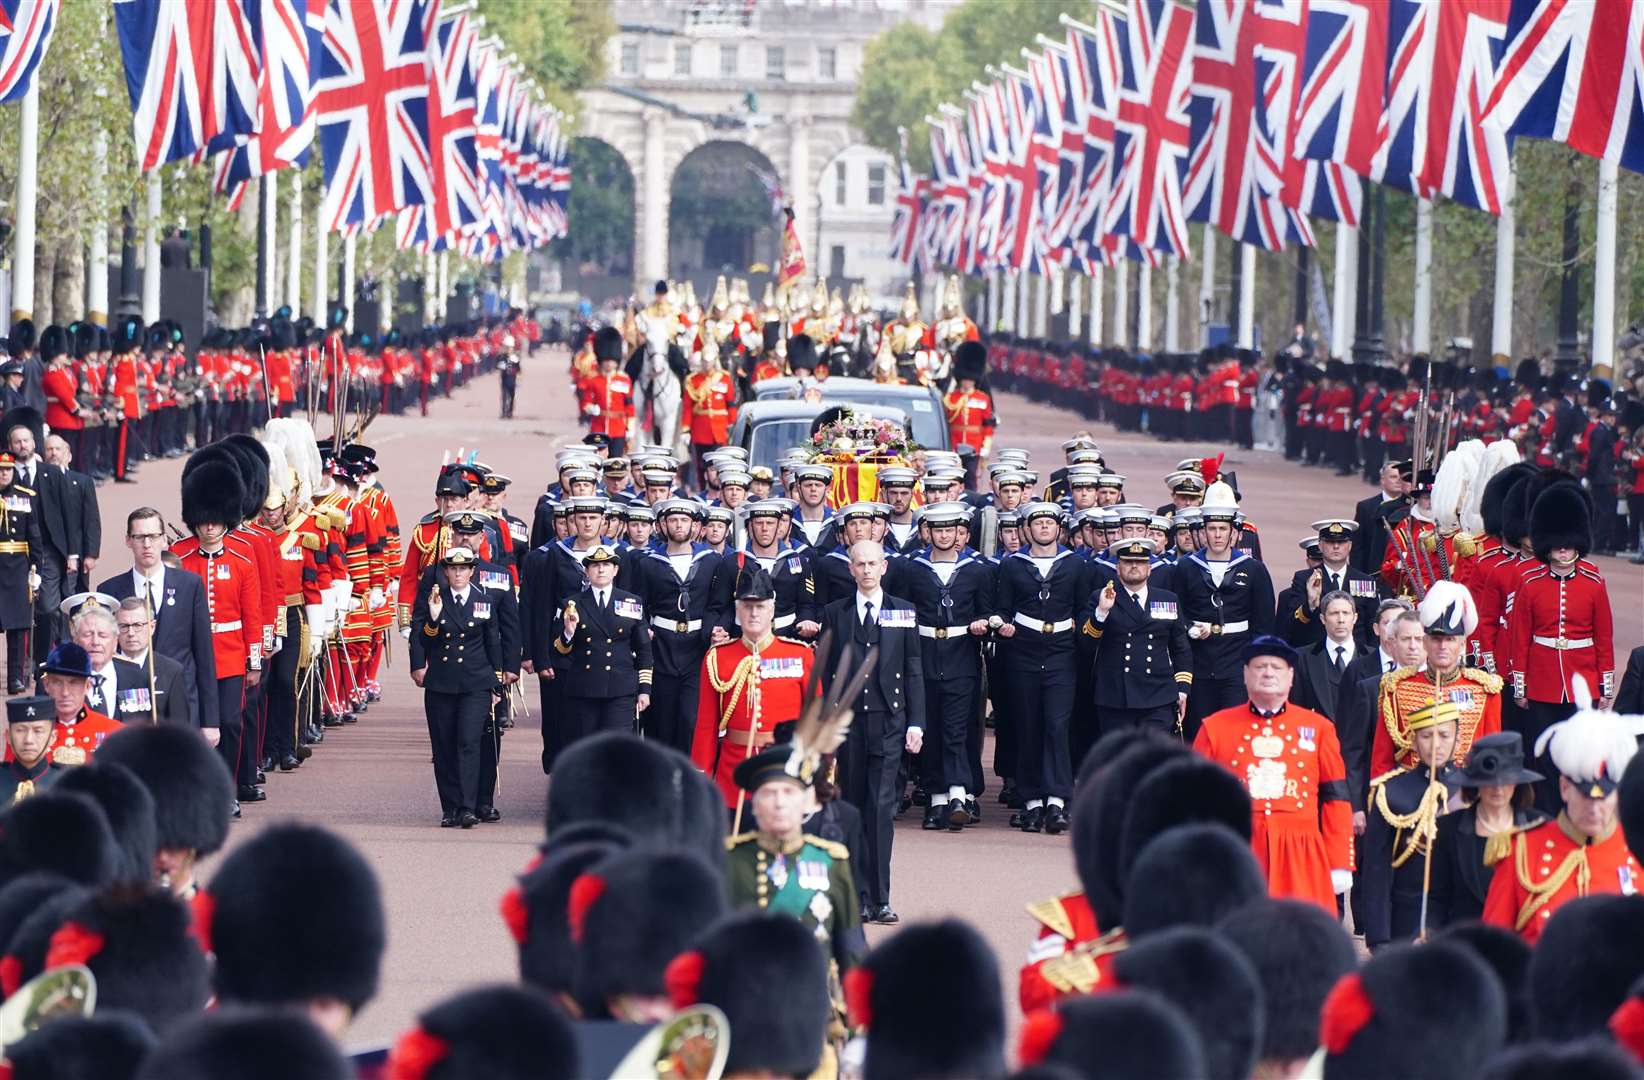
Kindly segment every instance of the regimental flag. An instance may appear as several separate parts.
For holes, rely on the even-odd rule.
[[[1482,124],[1484,109],[1495,85],[1495,71],[1504,49],[1510,0],[1382,0],[1389,13],[1389,62],[1385,106],[1370,177],[1428,198],[1438,193],[1460,203],[1499,215],[1509,168],[1510,139],[1503,131]]]
[[[1636,172],[1644,172],[1644,5],[1631,0],[1513,0],[1508,19],[1505,44],[1493,90],[1483,110],[1486,130],[1560,141],[1590,156],[1612,161]]]
[[[21,100],[33,85],[34,75],[49,49],[59,11],[60,0],[0,0],[0,66],[0,103],[12,103]]]
[[[324,46],[320,51],[315,88],[319,130],[325,167],[321,222],[328,229],[371,223],[408,206],[428,204],[432,197],[427,60],[428,41],[438,14],[438,0],[327,0]]]
[[[258,0],[202,0],[186,3],[169,0],[116,0],[113,7],[130,100],[138,165],[145,173],[164,163],[232,147],[256,132],[261,7]]]
[[[794,213],[791,208],[783,208],[786,219],[782,233],[777,280],[777,288],[779,292],[785,291],[804,277],[807,267],[805,256],[795,222]]]
[[[1113,190],[1102,233],[1125,237],[1137,248],[1168,252],[1184,259],[1190,255],[1180,173],[1187,154],[1190,135],[1189,104],[1195,12],[1168,0],[1130,0],[1130,9],[1120,28],[1120,78],[1114,128]]]

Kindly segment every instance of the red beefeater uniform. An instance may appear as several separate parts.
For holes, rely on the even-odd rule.
[[[754,754],[773,743],[776,724],[798,719],[813,663],[813,652],[805,646],[769,636],[759,649],[757,667],[749,644],[745,638],[710,648],[704,658],[700,683],[698,713],[691,754],[694,763],[717,782],[729,807],[736,805],[740,790],[733,778],[734,768],[749,755],[750,738]]]
[[[599,373],[588,378],[585,410],[589,416],[590,432],[613,438],[626,438],[629,423],[634,417],[633,387],[631,378],[620,370],[609,374]]]
[[[1511,659],[1509,667],[1515,697],[1549,704],[1575,701],[1570,689],[1572,680],[1579,675],[1595,696],[1609,698],[1615,690],[1612,612],[1604,581],[1594,565],[1581,559],[1571,573],[1560,575],[1543,563],[1525,576],[1511,599],[1507,622]]]
[[[261,596],[256,564],[251,557],[225,546],[214,554],[203,553],[196,538],[187,538],[172,546],[184,569],[197,574],[204,582],[211,630],[214,656],[219,679],[237,677],[249,670],[260,670],[262,658]]]
[[[1572,827],[1562,812],[1558,818],[1513,836],[1511,856],[1494,869],[1482,914],[1483,922],[1514,931],[1533,947],[1552,915],[1567,902],[1591,894],[1634,894],[1641,867],[1628,850],[1620,828],[1613,825],[1607,836],[1592,842]]]
[[[1345,768],[1335,727],[1327,717],[1290,704],[1271,717],[1263,717],[1248,703],[1218,711],[1205,718],[1193,748],[1227,768],[1244,783],[1251,797],[1253,817],[1252,847],[1266,877],[1270,896],[1314,901],[1334,915],[1335,905],[1330,870],[1353,868],[1352,817]]]
[[[967,445],[975,449],[978,455],[983,455],[989,447],[997,425],[991,396],[979,389],[966,393],[956,389],[944,396],[943,402],[953,446]]]
[[[1113,959],[1127,944],[1122,927],[1103,935],[1084,892],[1080,891],[1027,905],[1027,911],[1040,925],[1039,934],[1029,948],[1027,962],[1019,971],[1018,995],[1024,1015],[1046,1007],[1065,997],[1087,994],[1105,979],[1111,981]]]
[[[712,370],[691,373],[686,378],[681,423],[690,433],[692,444],[720,446],[728,443],[730,427],[735,422],[736,408],[734,403],[735,387],[729,375],[722,371]]]

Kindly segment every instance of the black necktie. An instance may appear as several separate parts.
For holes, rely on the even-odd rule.
[[[1134,603],[1139,607],[1141,603],[1140,595],[1135,593],[1131,593],[1131,598]]]
[[[1334,668],[1338,674],[1344,670],[1345,664],[1345,646],[1337,645],[1333,647],[1335,654]]]
[[[1329,576],[1329,589],[1326,591],[1341,591],[1341,583],[1338,575],[1331,573]]]
[[[863,625],[868,628],[874,624],[874,604],[870,601],[864,601]]]

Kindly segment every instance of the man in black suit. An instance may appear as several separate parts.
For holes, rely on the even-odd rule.
[[[1626,715],[1644,715],[1644,646],[1634,647],[1631,652],[1613,707],[1616,712]]]
[[[1325,594],[1315,610],[1315,620],[1322,625],[1323,639],[1302,649],[1299,656],[1291,700],[1297,704],[1323,714],[1335,722],[1339,714],[1338,695],[1345,682],[1350,665],[1356,661],[1363,648],[1355,633],[1358,620],[1358,611],[1351,596],[1339,589]]]
[[[855,706],[855,716],[844,746],[842,761],[846,798],[861,810],[866,841],[866,879],[858,888],[865,896],[865,920],[890,924],[899,920],[889,903],[891,850],[898,795],[897,777],[903,750],[916,755],[921,751],[926,710],[921,651],[915,605],[883,592],[886,558],[882,544],[861,540],[850,548],[851,573],[856,585],[855,593],[833,601],[824,612],[824,625],[832,635],[824,673],[836,672],[843,649],[850,645],[858,656],[877,646],[879,656]]]
[[[44,437],[41,433],[42,417],[31,409],[17,409],[5,416],[6,444],[17,463],[15,481],[36,493],[36,514],[43,542],[39,551],[30,553],[40,581],[35,594],[33,656],[44,657],[55,643],[65,638],[66,624],[59,610],[65,594],[65,579],[78,572],[83,539],[70,511],[78,506],[78,497],[69,491],[63,471],[39,458],[37,451]]]
[[[157,652],[179,662],[195,688],[191,703],[198,703],[190,718],[214,747],[219,737],[217,671],[203,581],[192,572],[165,566],[161,558],[166,549],[165,524],[159,510],[142,506],[127,516],[126,545],[133,555],[133,569],[102,581],[98,591],[120,600],[136,596],[150,606],[155,619],[152,641]]]
[[[53,434],[46,438],[43,455],[46,462],[62,471],[65,483],[65,498],[64,505],[70,531],[79,537],[80,554],[77,565],[70,561],[67,567],[68,577],[63,586],[65,592],[84,592],[90,589],[90,577],[97,563],[102,540],[100,512],[94,479],[85,473],[74,470],[72,452],[67,441],[59,435]]]
[[[1357,526],[1353,535],[1349,563],[1354,568],[1369,575],[1379,573],[1391,527],[1407,514],[1409,508],[1408,493],[1410,482],[1404,479],[1399,469],[1400,461],[1388,461],[1383,464],[1379,475],[1380,492],[1356,503],[1354,520]]]
[[[134,597],[121,600],[115,614],[118,652],[114,660],[117,679],[113,717],[127,723],[155,723],[193,725],[198,707],[195,687],[178,661],[158,653],[151,648],[153,623],[144,600]]]

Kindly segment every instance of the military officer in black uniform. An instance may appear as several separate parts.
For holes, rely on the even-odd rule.
[[[10,453],[0,452],[0,629],[4,629],[6,640],[8,694],[19,694],[27,687],[29,666],[28,647],[33,625],[33,596],[39,580],[34,566],[42,543],[36,491],[16,481],[16,462]]]
[[[1374,626],[1376,611],[1383,593],[1379,578],[1350,565],[1352,543],[1358,524],[1348,519],[1330,518],[1314,522],[1310,525],[1317,533],[1322,564],[1296,571],[1288,588],[1280,595],[1287,599],[1277,612],[1278,627],[1284,638],[1299,649],[1323,641],[1325,633],[1319,608],[1322,597],[1336,591],[1347,592],[1358,610],[1357,634],[1361,648],[1372,644],[1370,628]]]
[[[782,521],[789,508],[785,501],[772,499],[749,504],[747,510],[747,539],[743,548],[724,555],[722,570],[733,587],[747,565],[752,562],[766,570],[775,592],[775,614],[772,628],[774,635],[792,640],[812,641],[819,633],[823,606],[818,602],[812,551],[780,538]]]
[[[635,562],[639,587],[634,589],[642,602],[652,630],[652,657],[656,676],[651,707],[642,715],[645,736],[689,754],[695,729],[702,661],[710,645],[729,641],[734,615],[728,576],[717,572],[722,558],[707,545],[690,539],[703,512],[702,504],[685,499],[669,499],[656,504],[661,540]]]
[[[1234,520],[1238,515],[1237,503],[1213,490],[1200,509],[1205,547],[1178,561],[1171,581],[1180,604],[1179,617],[1186,622],[1193,655],[1193,681],[1182,735],[1191,743],[1204,716],[1247,700],[1243,677],[1243,649],[1255,636],[1270,633],[1274,620],[1275,602],[1271,579],[1263,563],[1246,553],[1233,548]]]
[[[613,548],[600,545],[582,562],[588,579],[585,590],[566,599],[555,616],[554,665],[567,727],[564,745],[568,746],[576,739],[606,731],[637,732],[637,717],[651,705],[652,644],[643,603],[638,595],[613,586],[621,560]]]
[[[1094,690],[1100,725],[1103,732],[1142,725],[1168,734],[1180,731],[1193,678],[1191,653],[1176,594],[1152,584],[1149,571],[1155,552],[1152,540],[1127,537],[1109,548],[1117,563],[1117,577],[1100,583],[1090,598],[1090,613],[1082,625],[1082,633],[1096,641]]]
[[[926,507],[922,518],[930,533],[930,546],[908,558],[903,579],[904,597],[916,607],[926,694],[926,731],[933,734],[920,755],[921,774],[930,800],[922,827],[956,831],[980,819],[976,796],[980,790],[980,644],[994,608],[994,575],[991,565],[960,541],[972,511],[962,502],[945,502]],[[974,743],[979,754],[971,756]]]
[[[1000,560],[994,613],[989,625],[1011,643],[1006,651],[1018,746],[1017,788],[1025,804],[1019,823],[1023,831],[1060,833],[1068,827],[1066,800],[1071,796],[1072,770],[1069,747],[1069,724],[1075,689],[1075,620],[1089,592],[1088,564],[1059,542],[1061,510],[1055,503],[1034,502],[1020,512],[1028,543]]]
[[[434,756],[435,781],[442,807],[441,827],[470,828],[477,824],[483,740],[494,695],[500,691],[503,660],[495,599],[473,581],[477,557],[471,549],[453,546],[442,556],[443,581],[416,599],[409,643],[412,681],[425,690],[425,710]]]

